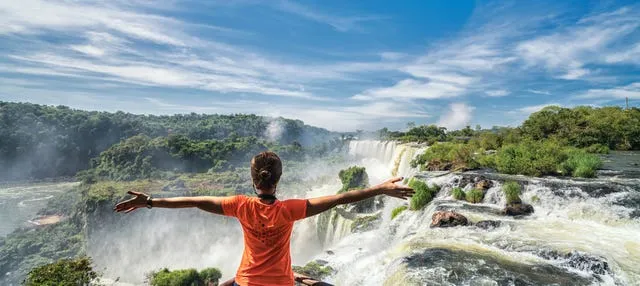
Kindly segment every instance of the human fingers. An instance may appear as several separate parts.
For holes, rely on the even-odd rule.
[[[127,193],[131,195],[138,196],[144,195],[142,193],[134,191],[128,191]]]
[[[130,208],[130,201],[126,201],[124,202],[118,203],[114,208],[114,210],[117,212],[121,212],[119,211],[125,210],[129,208]]]

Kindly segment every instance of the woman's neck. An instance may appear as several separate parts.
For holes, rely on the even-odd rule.
[[[259,190],[256,191],[258,197],[263,203],[270,204],[274,203],[277,199],[275,195],[275,192],[266,192]]]

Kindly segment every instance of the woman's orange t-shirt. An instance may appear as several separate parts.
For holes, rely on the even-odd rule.
[[[239,195],[225,198],[222,205],[224,215],[236,217],[242,225],[244,236],[244,250],[241,262],[234,281],[241,286],[293,285],[294,285],[294,277],[291,265],[290,250],[290,240],[294,222],[306,217],[307,200],[301,199],[293,199],[282,201],[277,200],[272,204],[263,204],[259,198]]]

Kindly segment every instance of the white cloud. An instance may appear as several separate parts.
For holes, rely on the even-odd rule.
[[[585,66],[593,64],[635,62],[632,58],[635,52],[628,52],[629,48],[625,41],[628,35],[638,30],[640,13],[638,9],[623,8],[611,13],[603,13],[584,18],[566,29],[519,43],[515,50],[529,66],[542,66],[547,68],[550,72],[555,73],[557,78],[569,80],[581,79],[591,73]]]
[[[121,10],[113,6],[103,5],[99,2],[89,3],[58,1],[26,0],[22,1],[0,1],[0,34],[28,34],[39,33],[49,30],[60,30],[65,31],[74,30],[79,31],[98,28],[105,28],[122,33],[130,37],[153,42],[178,46],[184,46],[183,35],[179,32],[168,28],[164,23],[171,22],[175,26],[178,22],[169,18],[158,16],[150,16],[145,14]]]
[[[475,108],[467,105],[463,103],[454,103],[450,105],[450,110],[443,114],[436,125],[445,127],[450,130],[453,130],[463,128],[469,124],[472,118],[472,113]]]
[[[406,73],[409,77],[400,80],[391,86],[370,88],[354,96],[354,99],[374,100],[378,98],[412,98],[433,99],[457,97],[474,92],[482,92],[502,83],[502,79],[495,76],[503,72],[509,65],[514,63],[516,59],[511,53],[507,40],[513,31],[509,29],[487,29],[492,24],[485,24],[484,26],[471,28],[463,33],[461,37],[451,39],[430,46],[426,53],[398,68],[402,72]],[[488,78],[496,78],[493,80],[485,80]]]
[[[393,99],[407,98],[416,99],[426,99],[449,98],[461,95],[464,89],[454,84],[443,82],[426,82],[410,79],[405,79],[390,87],[370,89],[360,94],[354,96],[353,99],[366,100],[386,98]]]
[[[636,82],[628,85],[619,87],[603,89],[590,89],[583,94],[579,95],[578,98],[613,98],[622,99],[627,97],[633,99],[640,99],[640,82]]]
[[[551,93],[547,91],[541,90],[530,89],[526,90],[526,91],[536,94],[547,95],[551,95]]]
[[[333,15],[309,8],[293,1],[281,0],[279,1],[273,1],[276,3],[275,7],[280,10],[317,22],[329,25],[339,32],[344,32],[361,29],[361,23],[380,20],[384,18],[379,16],[362,16],[342,17]]]
[[[498,90],[490,90],[485,92],[488,96],[493,97],[501,97],[509,95],[511,93],[507,90],[500,89]]]

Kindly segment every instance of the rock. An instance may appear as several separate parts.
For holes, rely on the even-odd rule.
[[[491,230],[501,226],[501,221],[489,220],[483,220],[485,221],[480,221],[475,224],[476,227],[487,230]]]
[[[477,189],[483,190],[483,192],[487,190],[493,186],[492,180],[491,182],[490,180],[483,178],[485,177],[478,177],[474,179],[475,187]]]
[[[332,250],[328,250],[325,252],[329,255],[334,255],[335,254]]]
[[[461,226],[459,225],[465,226],[469,224],[467,218],[460,214],[452,211],[438,211],[433,214],[432,219],[431,227],[448,227]]]
[[[533,206],[529,204],[521,203],[519,204],[509,204],[504,208],[502,212],[504,215],[513,216],[528,215],[534,212]]]
[[[595,274],[603,275],[611,273],[608,262],[603,258],[576,251],[572,251],[567,253],[562,253],[556,250],[542,250],[537,253],[540,257],[550,260],[554,260],[564,266]]]
[[[463,188],[470,183],[471,183],[471,179],[470,181],[469,177],[464,176],[459,179],[456,179],[453,183],[458,186],[458,187]]]

